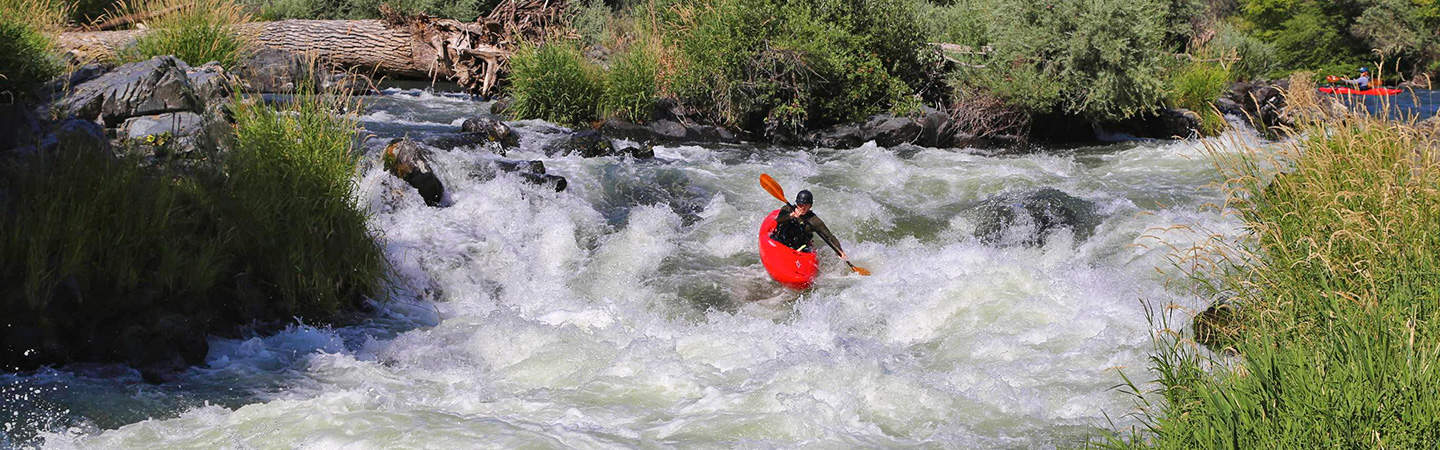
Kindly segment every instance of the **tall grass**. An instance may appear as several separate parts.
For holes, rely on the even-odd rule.
[[[54,53],[54,45],[51,34],[59,31],[65,20],[67,13],[66,9],[49,0],[0,0],[0,104],[9,104],[25,100],[40,86],[58,74],[62,68]]]
[[[356,204],[353,179],[360,154],[354,147],[357,120],[353,115],[335,116],[338,112],[355,110],[345,96],[325,96],[303,91],[279,111],[254,103],[239,102],[234,105],[236,146],[227,156],[230,175],[224,186],[235,201],[225,207],[237,240],[246,244],[236,249],[241,271],[267,281],[281,303],[279,310],[294,314],[323,315],[355,306],[366,296],[377,294],[385,267],[384,256],[368,229],[365,214]]]
[[[1218,63],[1196,60],[1188,63],[1172,71],[1167,80],[1167,102],[1173,106],[1195,111],[1201,118],[1201,134],[1206,135],[1217,135],[1226,127],[1226,123],[1211,102],[1220,97],[1227,90],[1231,76],[1226,67]]]
[[[519,118],[536,118],[569,125],[579,125],[595,120],[599,114],[600,99],[605,90],[605,82],[603,69],[586,59],[577,45],[569,42],[555,42],[542,45],[522,45],[510,59],[512,83],[509,90],[514,98],[510,113]]]
[[[604,115],[617,117],[632,121],[640,121],[648,119],[657,97],[657,82],[659,63],[651,46],[636,44],[614,58],[612,65],[606,73],[601,108]]]
[[[122,54],[122,59],[129,61],[143,60],[162,55],[173,55],[191,65],[200,65],[214,60],[227,68],[232,68],[244,57],[250,46],[249,40],[236,26],[251,19],[243,6],[232,0],[133,0],[120,9],[121,14],[143,14],[147,12],[163,12],[147,24],[151,31],[138,38],[132,48]]]
[[[1440,137],[1405,123],[1353,113],[1319,102],[1306,73],[1292,77],[1289,105],[1300,120],[1299,134],[1276,155],[1257,149],[1237,156],[1215,153],[1231,191],[1229,203],[1245,221],[1253,241],[1247,256],[1218,258],[1217,271],[1197,274],[1197,279],[1238,307],[1234,323],[1226,327],[1232,356],[1216,355],[1183,338],[1160,343],[1151,365],[1165,403],[1144,408],[1139,433],[1116,436],[1105,445],[1117,447],[1211,448],[1437,448],[1440,437],[1440,314],[1440,189]]]
[[[179,173],[138,166],[138,161],[113,159],[99,149],[63,147],[36,160],[10,161],[0,172],[0,272],[0,309],[7,323],[38,327],[44,332],[79,342],[101,338],[92,334],[134,326],[146,329],[165,317],[178,316],[199,330],[222,331],[247,323],[304,318],[325,323],[378,295],[386,270],[384,258],[353,195],[357,153],[353,145],[356,126],[354,116],[335,116],[344,98],[303,93],[281,111],[239,99],[232,106],[236,120],[233,150],[218,157],[218,166]],[[88,354],[102,353],[123,343],[97,342]]]

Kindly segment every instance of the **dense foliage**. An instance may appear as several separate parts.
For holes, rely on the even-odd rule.
[[[587,59],[573,43],[564,42],[544,45],[523,45],[510,60],[512,83],[510,87],[513,103],[510,108],[510,114],[519,118],[536,118],[569,125],[583,124],[595,120],[598,116],[601,97],[605,90],[605,76],[603,69]]]

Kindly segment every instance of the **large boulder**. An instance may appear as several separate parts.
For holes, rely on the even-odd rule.
[[[1123,133],[1130,136],[1141,138],[1164,139],[1186,139],[1200,136],[1201,118],[1197,113],[1185,109],[1173,108],[1163,108],[1148,114],[1141,114],[1122,121],[1103,124],[1102,128],[1115,133]]]
[[[233,88],[230,82],[230,77],[223,68],[217,63],[212,62],[188,71],[187,76],[192,87],[196,94],[206,105],[227,99],[231,93]]]
[[[433,169],[428,157],[428,153],[421,145],[410,139],[405,138],[392,140],[387,146],[382,157],[384,168],[393,175],[403,180],[417,189],[428,206],[441,206],[444,195],[444,189],[443,185]]]
[[[191,86],[187,72],[189,68],[185,63],[171,56],[159,56],[149,60],[123,65],[110,72],[75,86],[70,92],[52,106],[59,117],[75,117],[91,120],[100,120],[107,126],[114,126],[131,117],[186,111],[201,112],[204,104]]]
[[[302,55],[282,50],[270,48],[263,48],[251,53],[235,66],[235,71],[250,92],[273,93],[286,93],[293,92],[304,83],[311,82],[314,77],[314,64]]]
[[[534,160],[522,160],[496,159],[477,165],[470,170],[470,178],[485,181],[493,179],[500,173],[513,173],[525,180],[534,184],[550,187],[557,192],[565,190],[568,185],[568,181],[564,177],[546,173],[546,167],[542,161]]]
[[[582,157],[588,158],[610,156],[618,156],[623,155],[616,148],[609,138],[594,130],[583,130],[556,141],[546,147],[544,152],[548,155],[560,155],[577,154]]]
[[[1240,110],[1238,115],[1245,117],[1256,129],[1271,135],[1281,128],[1292,125],[1285,112],[1286,102],[1283,93],[1289,86],[1288,79],[1277,82],[1240,82],[1232,83],[1227,91],[1222,97],[1229,109],[1234,109],[1230,104],[1238,105]]]
[[[72,118],[60,121],[54,128],[42,141],[42,148],[47,153],[74,154],[70,152],[98,152],[106,155],[110,155],[111,146],[103,127],[92,121]]]
[[[914,119],[906,117],[899,117],[888,115],[878,115],[871,118],[864,126],[866,141],[872,140],[881,147],[892,147],[904,143],[910,143],[919,139],[924,127]]]
[[[1021,194],[998,195],[985,200],[973,211],[977,222],[975,233],[982,241],[992,244],[1040,246],[1051,232],[1063,228],[1070,228],[1077,242],[1089,238],[1100,221],[1095,203],[1074,197],[1054,188],[1043,188],[1038,190]]]

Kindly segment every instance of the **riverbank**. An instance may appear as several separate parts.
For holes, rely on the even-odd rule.
[[[1236,248],[1212,248],[1197,259],[1215,263],[1191,274],[1201,292],[1218,302],[1194,320],[1193,332],[1159,336],[1150,368],[1164,402],[1144,402],[1142,425],[1109,446],[1174,448],[1329,447],[1435,448],[1440,404],[1432,393],[1440,383],[1440,311],[1435,281],[1440,271],[1436,231],[1440,219],[1440,118],[1420,122],[1336,107],[1298,82],[1288,99],[1298,126],[1294,139],[1284,144],[1278,154],[1254,147],[1238,156],[1215,152],[1218,167],[1228,178],[1228,204],[1242,216],[1250,233]],[[1148,384],[1130,384],[1130,392],[1148,391]]]

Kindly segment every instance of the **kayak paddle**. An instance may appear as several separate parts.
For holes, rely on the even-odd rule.
[[[760,183],[765,190],[777,199],[789,206],[790,204],[785,195],[783,189],[773,177],[763,173],[760,176]],[[861,276],[870,276],[871,274],[869,270],[855,265],[847,260],[844,260],[848,267]]]

